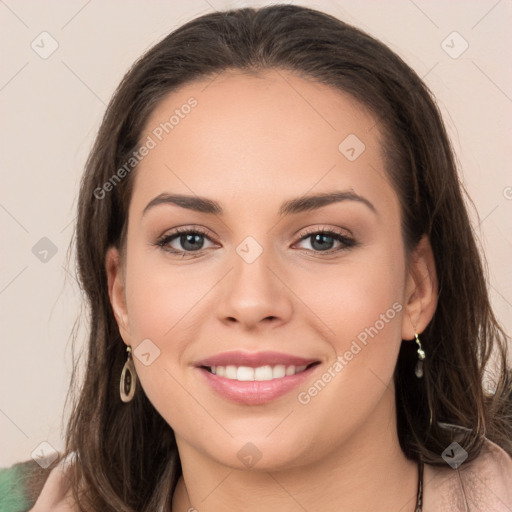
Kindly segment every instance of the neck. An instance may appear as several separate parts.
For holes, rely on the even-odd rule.
[[[311,510],[354,512],[364,510],[378,510],[384,512],[415,511],[418,473],[416,463],[405,458],[398,441],[394,407],[391,415],[389,407],[380,407],[364,425],[337,446],[333,446],[328,455],[309,463],[277,470],[265,469],[238,470],[222,465],[200,453],[178,436],[177,440],[183,471],[173,497],[172,512],[195,510],[203,512],[217,512],[227,510],[243,510],[249,512],[292,512]]]

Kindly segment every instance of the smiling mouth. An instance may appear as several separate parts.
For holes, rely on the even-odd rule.
[[[267,365],[256,367],[228,365],[226,366],[200,366],[212,374],[231,380],[244,382],[251,381],[269,381],[295,375],[303,372],[310,368],[319,364],[319,362],[314,362],[308,365],[297,366],[293,365]]]

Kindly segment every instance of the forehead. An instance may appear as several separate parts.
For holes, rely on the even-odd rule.
[[[371,195],[383,187],[392,194],[385,176],[378,125],[368,111],[348,94],[310,79],[300,77],[284,70],[269,70],[256,75],[237,71],[229,71],[188,84],[169,94],[157,105],[147,122],[139,142],[151,141],[151,148],[140,162],[135,173],[134,201],[149,199],[161,192],[177,192],[212,197],[223,203],[242,196],[258,209],[278,198],[295,197],[311,192],[358,188],[357,192]]]

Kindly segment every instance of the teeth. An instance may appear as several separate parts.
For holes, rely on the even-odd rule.
[[[224,375],[226,378],[236,380],[237,378],[237,368],[234,366],[233,366],[230,365],[225,367],[225,375]]]
[[[272,378],[280,378],[285,377],[286,373],[286,367],[283,365],[277,365],[272,368]]]
[[[236,376],[236,380],[241,381],[251,381],[255,379],[255,371],[253,368],[241,366],[237,368]],[[271,368],[270,370],[270,379],[271,377]]]
[[[302,372],[306,369],[306,365],[298,366],[293,366],[277,365],[273,366],[267,365],[255,368],[242,366],[227,365],[229,366],[213,366],[210,368],[212,373],[232,380],[245,381],[267,381],[293,375]]]

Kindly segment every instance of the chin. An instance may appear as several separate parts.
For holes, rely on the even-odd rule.
[[[278,471],[300,466],[310,462],[307,452],[310,451],[310,457],[315,453],[318,458],[317,444],[315,449],[308,450],[307,442],[303,439],[293,439],[287,436],[286,440],[278,439],[271,439],[273,434],[269,438],[262,434],[251,436],[247,434],[241,439],[232,439],[223,449],[222,453],[212,454],[212,458],[216,459],[218,463],[222,464],[235,470],[259,472]]]

